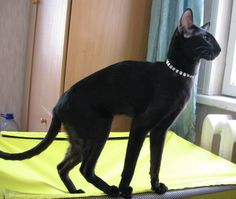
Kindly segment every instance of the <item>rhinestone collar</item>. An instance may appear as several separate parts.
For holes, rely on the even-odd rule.
[[[167,58],[166,63],[167,67],[177,74],[181,76],[193,79],[194,77],[194,75],[191,75],[176,68],[172,65],[168,59]]]

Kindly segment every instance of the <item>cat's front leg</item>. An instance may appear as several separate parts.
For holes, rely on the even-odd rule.
[[[152,182],[151,180],[152,190],[153,191],[158,194],[163,194],[168,191],[168,187],[163,183],[159,183],[159,181],[157,180],[153,180]]]
[[[159,175],[162,157],[166,134],[168,129],[178,115],[182,107],[179,107],[179,108],[167,116],[156,126],[150,132],[150,144],[151,164],[150,168],[151,186],[153,191],[158,194],[164,194],[168,189],[166,185],[164,184],[159,182]],[[168,111],[163,111],[166,112]]]
[[[127,150],[126,153],[124,168],[122,174],[122,178],[119,185],[120,195],[125,198],[128,199],[132,197],[132,191],[133,189],[129,185],[133,176],[137,160],[142,146],[146,135],[147,130],[144,128],[140,128],[143,127],[139,124],[141,123],[138,117],[133,120],[133,122],[132,127],[130,133]]]
[[[151,188],[155,193],[160,194],[164,194],[168,189],[165,185],[165,184],[159,182],[159,174],[162,156],[163,146],[164,146],[165,136],[166,132],[160,132],[153,130],[150,133],[150,141],[151,159],[150,175],[151,179]]]

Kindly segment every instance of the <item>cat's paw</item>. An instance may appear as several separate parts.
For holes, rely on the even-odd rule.
[[[111,186],[108,193],[106,194],[110,197],[118,197],[119,195],[119,191],[118,187],[114,186]]]
[[[75,194],[79,194],[84,193],[86,192],[81,189],[77,189],[79,190],[70,191],[70,193]]]
[[[159,194],[163,194],[168,191],[168,188],[165,184],[161,183],[156,183],[153,187],[152,185],[152,189],[155,193]]]
[[[133,188],[131,187],[126,187],[124,188],[120,188],[120,196],[126,199],[131,199],[132,198],[132,194]]]

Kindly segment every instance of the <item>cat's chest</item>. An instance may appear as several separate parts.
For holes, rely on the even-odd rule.
[[[167,77],[162,78],[160,82],[156,82],[155,88],[154,91],[154,97],[162,98],[162,101],[176,102],[179,103],[186,103],[189,99],[191,95],[192,86],[193,84],[193,80],[166,76]]]

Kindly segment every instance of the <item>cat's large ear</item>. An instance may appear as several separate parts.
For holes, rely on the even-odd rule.
[[[200,27],[203,29],[207,31],[209,30],[210,26],[210,22],[207,23]]]
[[[193,14],[191,9],[189,8],[185,10],[181,18],[179,23],[178,28],[179,33],[183,34],[185,38],[187,38],[191,37],[191,32],[192,34],[191,28],[193,25]]]

